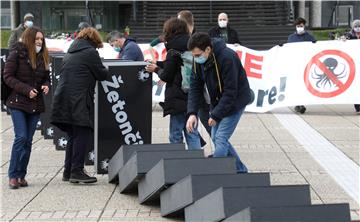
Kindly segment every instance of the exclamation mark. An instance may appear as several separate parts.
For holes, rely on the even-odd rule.
[[[286,84],[286,77],[281,77],[280,80],[280,89],[279,91],[280,93],[285,92]],[[278,98],[279,101],[283,101],[285,99],[285,95],[284,94],[280,94]]]

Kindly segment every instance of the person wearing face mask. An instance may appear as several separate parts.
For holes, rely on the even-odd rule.
[[[10,37],[8,41],[8,46],[9,50],[13,49],[14,46],[16,42],[18,42],[22,34],[25,30],[26,28],[30,28],[33,26],[34,16],[30,13],[26,13],[28,14],[25,14],[23,23],[20,24],[17,28],[13,30]]]
[[[315,38],[309,33],[305,30],[306,19],[299,17],[294,22],[294,24],[296,29],[295,33],[292,34],[288,36],[287,44],[288,43],[292,43],[301,42],[310,41],[314,43],[316,42]],[[306,110],[306,107],[303,105],[297,105],[299,106],[295,106],[294,110],[299,113],[304,114]]]
[[[354,40],[360,40],[360,21],[359,19],[352,21],[352,29],[346,36],[347,39]],[[354,106],[356,113],[360,114],[360,104],[354,104]]]
[[[5,102],[10,112],[14,128],[15,137],[12,149],[10,163],[8,172],[9,180],[9,186],[12,190],[21,187],[29,185],[25,179],[27,172],[27,166],[29,162],[33,137],[40,114],[45,111],[43,95],[48,93],[50,80],[49,73],[49,56],[46,46],[43,32],[38,27],[26,28],[23,33],[19,42],[15,43],[14,48],[10,53],[5,64],[4,71],[4,82],[13,90]]]
[[[247,105],[251,100],[251,94],[248,80],[244,69],[236,52],[226,47],[224,40],[217,38],[211,39],[207,33],[200,32],[193,35],[188,42],[188,49],[191,51],[195,61],[188,98],[188,105],[187,109],[188,117],[186,127],[189,132],[193,132],[198,123],[197,117],[199,109],[200,103],[198,98],[202,96],[204,86],[206,89],[210,104],[210,116],[207,123],[212,127],[211,137],[215,147],[215,151],[212,157],[235,157],[236,161],[236,166],[238,173],[245,173],[248,171],[246,166],[241,161],[234,147],[230,144],[229,140],[235,129]]]
[[[306,21],[304,18],[298,17],[294,22],[294,26],[295,24],[296,31],[290,35],[288,37],[287,43],[302,42],[307,41],[316,42],[315,38],[308,32],[305,29]]]
[[[221,38],[228,44],[241,44],[238,37],[238,33],[228,25],[228,20],[229,22],[228,15],[225,13],[220,13],[218,16],[218,25],[210,29],[208,32],[211,38]]]
[[[108,34],[108,35],[107,39],[109,44],[112,46],[115,51],[119,53],[119,54],[118,58],[122,60],[139,61],[144,61],[144,60],[143,54],[140,48],[137,44],[135,40],[129,37],[125,37],[125,35],[124,34],[117,31],[113,31]]]

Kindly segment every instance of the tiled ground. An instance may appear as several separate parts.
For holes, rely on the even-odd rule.
[[[116,186],[112,184],[108,184],[106,176],[97,175],[99,182],[94,185],[77,185],[61,182],[64,152],[55,150],[52,141],[43,139],[38,131],[35,136],[33,148],[27,176],[30,186],[16,190],[9,190],[7,184],[7,170],[13,135],[11,119],[6,114],[1,113],[1,159],[0,163],[1,193],[1,211],[0,218],[4,221],[180,221],[176,219],[161,218],[159,206],[138,205],[137,195],[124,195],[119,193]],[[245,163],[252,172],[271,172],[271,183],[275,185],[296,184],[310,184],[312,203],[336,203],[345,202],[350,203],[352,220],[360,220],[359,204],[349,196],[303,147],[279,121],[273,113],[257,114],[245,112],[231,140]],[[360,115],[354,114],[352,105],[330,105],[326,106],[309,106],[306,114],[300,116],[303,120],[346,155],[350,159],[359,165],[360,137]],[[168,141],[168,118],[163,118],[161,112],[155,107],[153,114],[153,132],[152,139],[154,143]],[[210,140],[204,129],[200,129],[208,143],[205,148],[205,153],[210,154],[212,149]],[[90,172],[94,172],[91,166],[86,168]]]

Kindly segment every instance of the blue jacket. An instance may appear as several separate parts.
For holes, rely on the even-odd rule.
[[[294,33],[290,35],[289,34],[288,41],[286,42],[290,43],[299,42],[312,41],[310,42],[316,41],[314,37],[310,34],[308,32],[304,32],[306,33],[300,35],[295,32],[296,33]]]
[[[143,53],[142,52],[140,48],[137,44],[134,39],[128,38],[127,38],[120,52],[120,59],[123,60],[140,61],[144,61]]]
[[[200,99],[203,95],[204,89],[204,84],[207,87],[210,98],[210,117],[217,121],[233,114],[246,106],[251,100],[251,95],[248,80],[245,71],[237,54],[229,48],[227,48],[225,42],[221,39],[216,38],[212,40],[213,48],[213,52],[204,64],[194,64],[193,72],[190,89],[188,97],[188,115],[197,114],[200,104]],[[218,68],[219,73],[216,70],[216,63]]]

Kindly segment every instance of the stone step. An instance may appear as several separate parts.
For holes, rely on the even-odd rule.
[[[240,221],[247,222],[287,222],[291,221],[302,222],[314,222],[312,221],[321,222],[350,222],[350,213],[349,204],[325,204],[321,205],[300,206],[280,207],[251,207],[244,209],[230,217],[224,220],[224,222],[236,222]]]
[[[163,158],[199,158],[204,157],[204,150],[178,150],[180,151],[172,150],[170,151],[166,150],[164,151],[137,151],[124,166],[120,169],[119,174],[119,187],[120,193],[127,192],[132,190],[137,189],[137,185],[139,180]]]
[[[183,209],[199,199],[221,187],[232,186],[246,187],[253,186],[270,186],[270,177],[269,173],[249,173],[245,174],[223,174],[201,175],[190,175],[184,178],[166,190],[162,192],[160,196],[161,206],[161,216],[174,216],[184,214]]]
[[[136,151],[147,151],[176,150],[185,150],[185,144],[145,144],[141,145],[122,145],[119,149],[110,160],[109,162],[108,169],[108,181],[111,183],[117,183],[118,181],[118,174],[120,170],[126,163]]]
[[[220,221],[248,207],[265,207],[286,206],[311,205],[310,190],[308,185],[293,185],[291,186],[279,186],[257,187],[222,187],[207,195],[185,208],[185,221]]]
[[[236,174],[235,158],[227,158],[203,158],[181,159],[163,159],[156,164],[145,176],[138,184],[139,202],[142,203],[149,201],[154,201],[159,199],[160,192],[171,185],[174,184],[183,178],[191,174]]]

